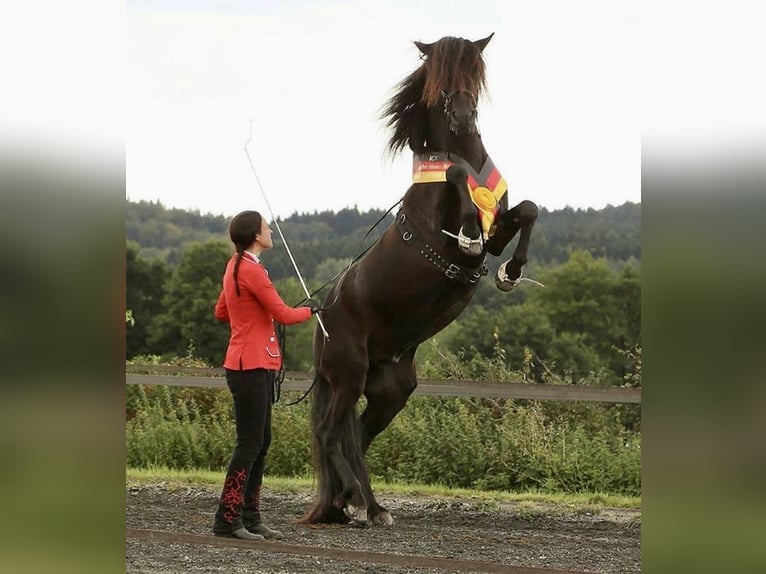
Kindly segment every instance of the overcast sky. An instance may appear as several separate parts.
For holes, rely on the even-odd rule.
[[[159,200],[167,206],[231,215],[243,209],[267,210],[244,152],[252,119],[253,132],[249,150],[259,178],[277,216],[356,206],[361,210],[390,207],[410,186],[411,154],[407,152],[391,161],[383,155],[387,134],[377,115],[395,84],[421,64],[413,40],[432,42],[447,34],[475,40],[496,33],[485,51],[490,96],[479,103],[479,125],[487,150],[507,181],[512,204],[527,198],[548,209],[600,207],[640,200],[641,128],[639,114],[639,13],[637,0],[520,1],[444,0],[439,2],[354,0],[286,1],[127,0],[127,197],[132,200]]]

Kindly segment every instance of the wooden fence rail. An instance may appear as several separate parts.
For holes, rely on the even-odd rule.
[[[417,387],[414,394],[418,395],[448,397],[506,398],[537,400],[582,401],[613,403],[641,403],[641,389],[633,387],[608,387],[507,382],[492,382],[468,380],[440,380],[419,378]],[[220,368],[205,368],[162,366],[127,364],[126,369],[126,384],[186,386],[225,388],[224,370]],[[299,372],[287,371],[282,389],[286,391],[297,391],[304,392],[309,388],[313,375],[307,372]]]

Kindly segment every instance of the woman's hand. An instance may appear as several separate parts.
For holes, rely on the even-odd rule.
[[[311,314],[313,315],[317,313],[322,310],[323,310],[320,303],[315,299],[311,298],[307,301],[305,306],[309,307],[311,310]]]

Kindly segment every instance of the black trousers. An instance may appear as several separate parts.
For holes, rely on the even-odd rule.
[[[260,493],[263,477],[266,456],[271,440],[271,414],[275,371],[260,369],[236,371],[226,369],[226,381],[233,398],[237,440],[228,468],[213,528],[217,532],[227,532],[242,526],[242,515],[244,509],[257,514],[260,506]]]

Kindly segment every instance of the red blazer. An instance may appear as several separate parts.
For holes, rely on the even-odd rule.
[[[284,324],[294,324],[308,320],[312,315],[309,307],[290,307],[285,304],[272,284],[264,267],[245,252],[238,270],[238,281],[240,289],[240,297],[236,294],[233,271],[237,256],[233,256],[228,263],[223,279],[223,288],[215,308],[215,318],[230,323],[231,334],[223,367],[232,370],[244,370],[260,368],[278,370],[282,363],[282,357],[275,331],[274,320]]]

